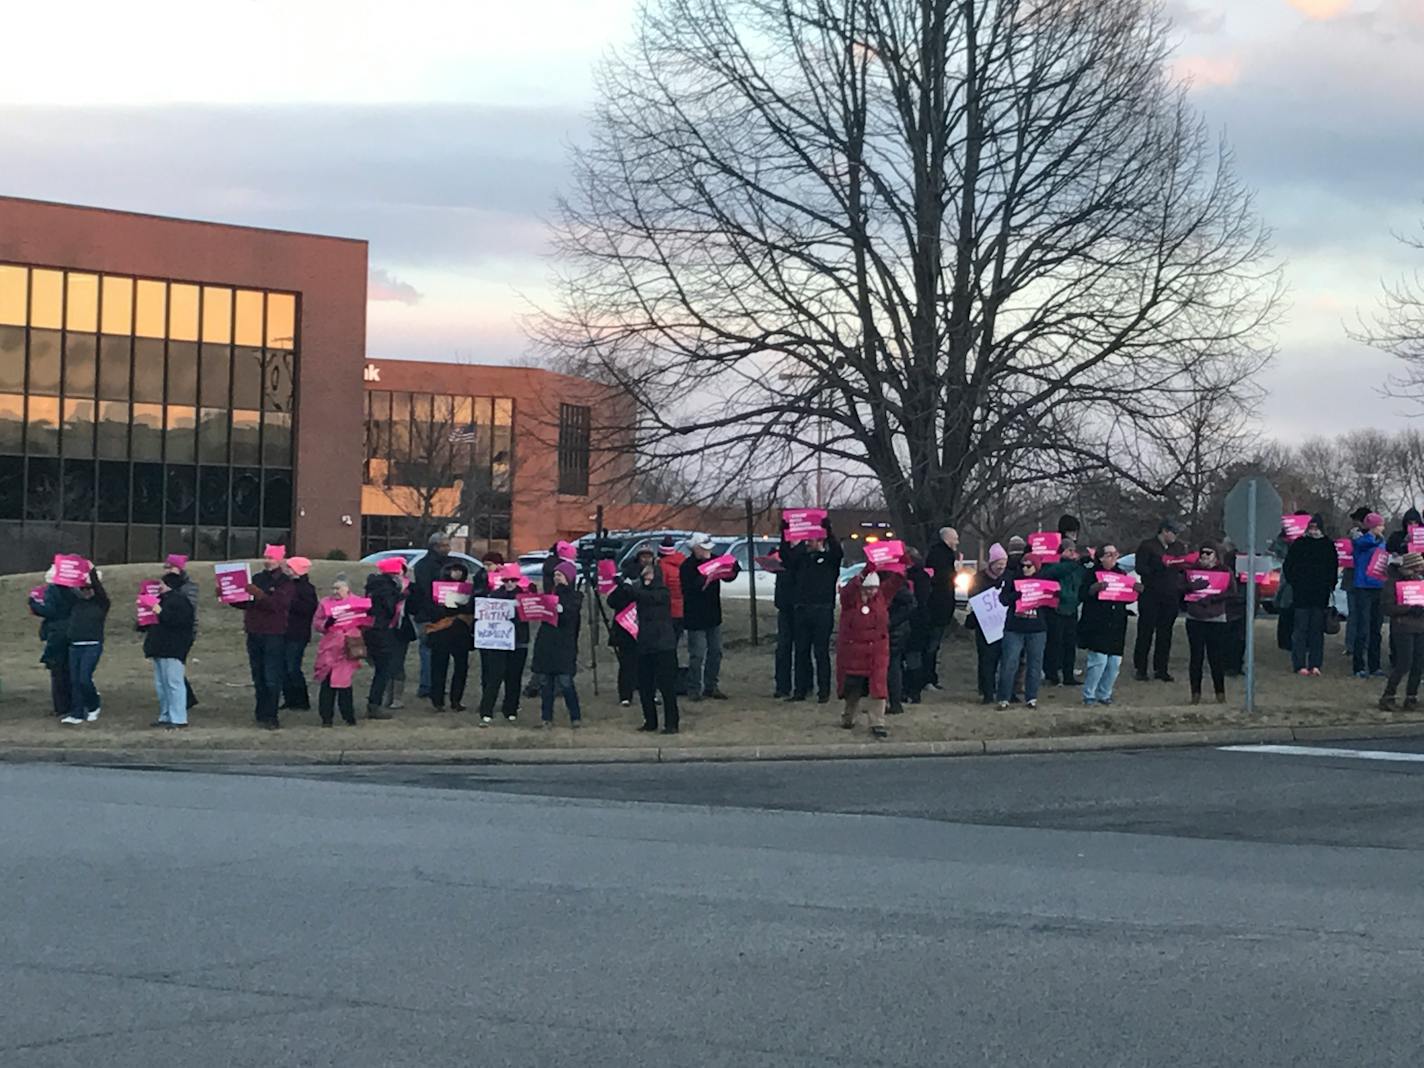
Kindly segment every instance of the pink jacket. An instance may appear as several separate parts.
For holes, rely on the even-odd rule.
[[[318,683],[329,680],[333,689],[350,688],[361,661],[347,657],[345,643],[347,634],[361,634],[360,627],[329,627],[331,612],[330,606],[337,599],[328,597],[320,603],[314,621],[315,629],[322,634],[315,660],[314,677]]]

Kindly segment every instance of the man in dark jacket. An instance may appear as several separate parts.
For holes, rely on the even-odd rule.
[[[906,669],[905,661],[910,649],[913,629],[913,620],[917,610],[917,601],[907,578],[903,584],[897,584],[891,597],[888,612],[887,714],[902,714],[904,710]],[[907,569],[912,561],[907,554],[904,559]]]
[[[417,635],[420,676],[417,697],[422,699],[430,696],[430,651],[425,636],[425,625],[437,617],[437,607],[433,602],[432,585],[438,580],[449,560],[452,539],[444,531],[436,531],[429,536],[426,553],[415,563],[412,571],[410,588],[407,594],[406,610],[413,619]],[[399,702],[401,695],[396,693],[393,700]],[[403,689],[403,683],[396,683],[398,689]]]
[[[367,702],[367,718],[377,720],[392,719],[394,714],[385,707],[386,696],[395,668],[395,658],[403,653],[403,646],[398,642],[397,629],[400,624],[402,591],[400,582],[403,566],[398,556],[381,560],[378,565],[378,572],[367,577],[363,595],[372,602],[368,614],[373,623],[362,631],[373,674]]]
[[[954,583],[961,556],[959,549],[959,536],[955,528],[947,526],[938,531],[938,540],[929,548],[923,567],[932,572],[931,589],[926,614],[926,620],[929,631],[923,656],[925,661],[921,668],[923,688],[942,690],[938,674],[939,651],[948,628],[953,625],[956,600]]]
[[[927,668],[935,639],[934,630],[930,623],[929,607],[933,592],[933,581],[928,573],[922,556],[917,549],[910,547],[906,550],[909,562],[906,571],[907,587],[914,598],[915,605],[910,617],[908,640],[904,660],[904,701],[913,704],[919,703],[928,680]]]
[[[53,714],[58,718],[64,718],[70,714],[71,694],[68,629],[70,616],[76,599],[75,590],[52,583],[54,568],[50,568],[42,599],[30,602],[30,611],[42,620],[38,635],[43,643],[41,661],[50,673]]]
[[[283,689],[285,708],[295,710],[310,710],[309,693],[306,679],[303,672],[303,662],[312,632],[312,623],[318,604],[318,596],[308,577],[312,562],[306,557],[291,557],[283,563],[291,581],[292,591],[287,630],[284,639],[284,678]]]
[[[1140,599],[1134,655],[1135,676],[1138,681],[1147,681],[1150,659],[1155,679],[1166,682],[1173,681],[1169,668],[1173,631],[1182,596],[1183,571],[1180,567],[1167,565],[1162,557],[1176,543],[1180,529],[1172,519],[1164,519],[1159,525],[1156,535],[1142,542],[1136,552],[1135,569],[1141,580],[1143,589]]]
[[[1305,535],[1291,543],[1285,557],[1283,572],[1293,591],[1294,623],[1291,649],[1293,669],[1301,676],[1319,676],[1323,662],[1324,631],[1327,612],[1339,573],[1338,553],[1332,541],[1326,537],[1322,518],[1319,514],[1310,516]]]
[[[278,706],[285,674],[285,642],[289,621],[293,585],[283,568],[281,555],[269,554],[264,560],[264,569],[253,577],[247,587],[251,600],[236,606],[244,611],[244,625],[249,663],[255,694],[254,714],[257,724],[266,730],[279,729]]]
[[[93,681],[93,676],[103,652],[105,625],[111,602],[103,587],[98,569],[92,569],[79,589],[70,615],[68,632],[71,705],[69,715],[60,721],[69,724],[92,722],[98,719],[101,709],[101,697]]]
[[[794,663],[789,701],[801,701],[808,697],[814,682],[820,704],[829,702],[833,677],[830,653],[830,640],[834,628],[835,608],[843,551],[828,518],[823,520],[824,538],[802,542],[787,556],[790,547],[783,537],[783,560],[787,562],[790,593],[794,616]],[[813,656],[816,674],[813,681]]]
[[[186,593],[186,577],[181,570],[166,572],[163,577],[163,589],[156,609],[158,621],[146,629],[143,644],[143,655],[153,662],[156,688],[159,702],[159,717],[154,726],[169,729],[184,728],[188,723],[187,688],[185,684],[185,662],[193,644],[196,631],[196,610]]]
[[[671,596],[659,568],[647,567],[634,579],[628,581],[622,591],[627,600],[609,601],[620,613],[629,601],[636,604],[637,623],[638,687],[644,722],[638,729],[647,732],[658,731],[658,714],[657,695],[661,695],[663,706],[663,734],[677,734],[680,728],[677,686],[677,639],[671,608]]]
[[[792,691],[795,610],[793,581],[788,563],[798,553],[802,551],[800,545],[790,545],[785,538],[785,521],[783,521],[783,535],[781,545],[776,555],[781,570],[776,571],[774,586],[774,605],[777,611],[777,632],[774,659],[774,699],[790,698]]]
[[[722,653],[721,633],[722,613],[720,599],[721,579],[708,580],[698,569],[711,559],[711,538],[699,532],[690,539],[691,557],[682,565],[681,574],[684,609],[683,625],[688,637],[689,665],[689,698],[695,702],[704,698],[725,700],[726,696],[720,689],[719,682]],[[735,579],[741,569],[734,561],[730,573],[722,577],[728,581]]]
[[[541,727],[552,728],[556,692],[563,693],[572,728],[580,727],[581,711],[575,682],[582,599],[576,588],[577,571],[573,561],[560,561],[554,572],[554,594],[557,598],[557,617],[555,622],[541,622],[534,644],[531,671],[539,679],[541,699]]]

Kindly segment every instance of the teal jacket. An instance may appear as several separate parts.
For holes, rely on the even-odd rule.
[[[1077,617],[1080,602],[1081,592],[1087,584],[1089,570],[1081,560],[1069,561],[1064,560],[1042,567],[1040,574],[1045,579],[1057,581],[1060,586],[1058,616]]]

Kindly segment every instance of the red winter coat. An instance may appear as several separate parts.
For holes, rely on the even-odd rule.
[[[850,676],[866,677],[869,681],[870,697],[883,700],[888,698],[887,674],[889,659],[889,605],[905,581],[904,576],[893,572],[880,573],[879,593],[866,604],[861,603],[862,575],[853,579],[841,590],[841,612],[837,640],[836,670],[838,695],[844,696],[846,678]]]
[[[681,567],[688,557],[684,554],[675,551],[658,557],[658,563],[664,582],[671,596],[672,620],[681,621],[684,615],[684,602],[681,578]]]

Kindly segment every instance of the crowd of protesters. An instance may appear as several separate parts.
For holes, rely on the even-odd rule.
[[[383,558],[356,598],[345,574],[321,598],[310,581],[311,560],[269,545],[240,602],[258,726],[277,730],[280,712],[312,708],[304,664],[314,633],[318,642],[312,674],[322,726],[357,723],[356,677],[369,667],[365,718],[390,720],[404,705],[405,666],[412,643],[419,648],[419,696],[435,713],[465,712],[472,651],[479,653],[479,725],[518,721],[521,696],[539,697],[541,726],[551,726],[560,696],[572,727],[582,722],[577,678],[580,628],[592,572],[580,576],[575,546],[557,542],[537,584],[552,615],[534,623],[512,610],[512,647],[476,648],[476,605],[482,600],[515,601],[534,584],[492,551],[476,567],[451,554],[450,538],[437,532],[412,570],[400,555]],[[992,544],[968,583],[964,624],[974,635],[977,693],[984,704],[1037,708],[1042,686],[1080,688],[1084,706],[1111,705],[1127,645],[1128,616],[1138,615],[1131,663],[1137,680],[1174,683],[1169,668],[1177,619],[1185,615],[1189,700],[1200,703],[1208,676],[1215,701],[1226,701],[1226,679],[1242,672],[1246,629],[1246,566],[1228,541],[1182,543],[1180,526],[1166,519],[1137,548],[1130,572],[1117,545],[1081,546],[1081,523],[1065,514],[1054,532]],[[959,620],[955,579],[962,565],[958,532],[945,526],[924,553],[913,547],[843,580],[844,551],[828,519],[793,541],[784,524],[779,549],[762,563],[775,572],[774,697],[789,702],[842,700],[841,725],[852,730],[864,711],[874,736],[887,736],[887,720],[941,688],[941,647]],[[1378,512],[1361,506],[1346,537],[1332,541],[1321,515],[1287,515],[1273,552],[1283,560],[1274,597],[1280,643],[1299,677],[1318,677],[1325,666],[1325,635],[1339,630],[1336,588],[1346,596],[1345,650],[1357,678],[1385,677],[1381,707],[1416,706],[1424,670],[1424,526],[1412,508],[1390,534]],[[641,544],[597,592],[615,655],[619,705],[641,704],[644,731],[679,732],[681,701],[724,701],[721,587],[741,570],[730,558],[712,560],[712,539],[699,533],[682,553],[670,538]],[[52,571],[30,597],[30,611],[41,620],[42,662],[50,670],[53,711],[66,726],[96,721],[103,709],[96,680],[111,604],[98,567],[63,581]],[[198,699],[184,669],[198,630],[198,591],[183,556],[173,555],[139,601],[144,656],[152,661],[160,729],[182,729]],[[1388,671],[1381,634],[1388,621]]]

